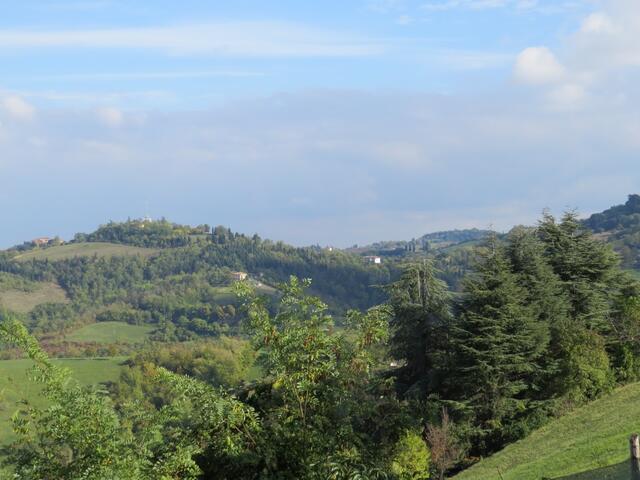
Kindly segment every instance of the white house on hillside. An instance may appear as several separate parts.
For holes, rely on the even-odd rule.
[[[231,272],[231,278],[235,281],[243,281],[247,278],[248,274],[244,272]]]
[[[368,263],[381,264],[382,262],[382,260],[380,256],[365,256],[364,258]]]

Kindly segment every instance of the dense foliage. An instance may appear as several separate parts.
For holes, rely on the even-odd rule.
[[[454,230],[431,233],[424,235],[417,240],[420,241],[426,241],[436,243],[456,244],[470,241],[483,240],[494,233],[489,230],[482,230],[475,228],[471,229]]]
[[[141,371],[135,383],[145,389],[143,398],[119,386],[115,390],[115,403],[101,391],[81,388],[51,362],[21,324],[5,313],[0,324],[1,339],[21,346],[35,363],[35,379],[44,385],[49,407],[21,409],[14,417],[14,427],[19,438],[7,451],[6,463],[15,468],[17,478],[86,479],[193,479],[197,478],[350,479],[362,478],[419,479],[429,477],[429,452],[418,427],[392,393],[392,384],[376,376],[377,356],[374,349],[387,338],[387,311],[381,307],[364,313],[351,311],[346,331],[335,331],[325,304],[303,291],[308,284],[293,278],[283,289],[276,315],[270,313],[264,298],[256,297],[246,284],[238,288],[248,316],[247,327],[265,373],[263,380],[240,391],[240,399],[201,380],[173,373],[157,364],[169,364],[170,368],[187,368],[198,377],[211,380],[198,366],[215,364],[216,354],[206,345],[197,346],[191,355],[184,353],[184,362],[163,350],[140,355],[123,374],[123,382],[130,386],[130,371]],[[150,393],[158,394],[156,402],[147,402]]]
[[[517,227],[505,236],[491,235],[475,249],[459,249],[407,264],[398,277],[389,266],[367,266],[356,256],[340,252],[296,248],[231,233],[222,227],[179,248],[162,248],[151,257],[77,258],[54,262],[41,260],[18,263],[7,254],[0,256],[0,281],[14,289],[31,289],[36,281],[56,281],[68,294],[71,304],[42,304],[24,317],[4,313],[0,340],[18,345],[36,362],[36,379],[43,383],[49,406],[23,408],[13,419],[19,438],[5,457],[20,478],[341,479],[425,479],[459,469],[519,439],[548,420],[611,390],[615,385],[640,380],[640,285],[620,267],[620,258],[571,212],[558,219],[546,213],[535,228]],[[155,324],[150,342],[126,362],[120,379],[105,391],[81,388],[51,363],[38,345],[17,320],[22,319],[34,333],[64,329],[70,319]],[[231,270],[251,272],[249,279],[231,285]],[[124,230],[111,226],[121,241],[135,243]],[[277,291],[266,286],[287,276]],[[336,325],[330,304],[343,315]],[[441,275],[437,268],[459,266]],[[314,289],[306,277],[320,279]],[[459,287],[454,293],[443,277]]]
[[[406,273],[395,287],[400,291],[390,297],[396,334],[392,338],[392,351],[405,362],[398,375],[407,396],[419,391],[429,418],[438,405],[448,408],[472,455],[486,455],[525,435],[552,415],[560,414],[567,408],[590,400],[611,389],[615,383],[640,378],[635,337],[638,326],[638,284],[619,269],[617,257],[607,245],[595,239],[586,231],[573,213],[568,213],[559,222],[547,213],[536,229],[516,228],[505,239],[491,238],[478,250],[475,271],[464,279],[462,295],[455,301],[448,302],[455,315],[448,316],[442,302],[446,300],[446,293],[436,281],[429,263]]]
[[[76,234],[75,241],[104,242],[117,243],[142,247],[157,247],[164,248],[185,246],[197,240],[199,236],[209,234],[210,228],[207,224],[196,227],[184,226],[168,222],[164,219],[158,221],[144,220],[129,220],[123,223],[113,222],[101,226],[94,232],[90,234]]]

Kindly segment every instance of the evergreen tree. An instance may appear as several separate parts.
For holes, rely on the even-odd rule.
[[[525,295],[525,304],[530,306],[537,325],[540,345],[546,347],[556,345],[560,336],[567,326],[568,321],[569,301],[563,289],[559,278],[556,274],[545,256],[545,246],[539,238],[535,229],[522,227],[516,227],[508,234],[506,249],[511,265],[511,269],[517,276],[517,282],[523,288]],[[553,397],[554,393],[549,387],[554,375],[558,373],[559,361],[558,356],[552,347],[543,358],[543,368],[532,374],[529,384],[529,388],[533,397],[541,400]]]
[[[543,341],[545,330],[540,328],[535,309],[527,303],[527,292],[519,283],[518,275],[513,273],[505,249],[493,238],[488,241],[487,248],[475,274],[466,281],[460,316],[452,332],[452,344],[455,361],[450,387],[454,397],[464,408],[469,416],[471,430],[470,435],[474,453],[489,453],[501,447],[507,442],[521,437],[533,408],[527,394],[530,388],[529,381],[532,375],[540,369],[546,345]]]
[[[570,315],[573,320],[591,329],[605,329],[611,311],[610,294],[615,285],[618,268],[618,257],[608,245],[595,239],[588,231],[583,228],[575,212],[566,212],[559,224],[550,213],[545,212],[538,228],[539,236],[545,245],[546,255],[554,271],[559,277],[570,302]]]
[[[392,332],[390,343],[392,355],[406,362],[402,378],[414,392],[424,394],[429,387],[433,366],[443,362],[436,359],[442,352],[445,340],[446,329],[451,319],[450,305],[451,297],[444,282],[436,277],[437,272],[430,261],[424,260],[424,262],[407,267],[398,281],[390,285],[388,289],[390,296],[389,304],[392,310],[392,317],[390,321]]]
[[[538,229],[538,234],[545,246],[545,256],[559,279],[561,288],[568,301],[568,319],[555,325],[551,351],[558,359],[561,369],[556,378],[554,390],[567,399],[579,403],[595,397],[611,388],[613,377],[606,349],[606,335],[610,332],[614,313],[614,301],[620,290],[620,274],[617,256],[608,245],[597,240],[582,227],[575,212],[567,212],[559,223],[549,213],[545,213]]]

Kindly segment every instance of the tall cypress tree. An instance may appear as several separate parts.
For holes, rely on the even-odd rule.
[[[389,304],[392,310],[390,343],[392,356],[404,361],[405,365],[400,377],[411,391],[422,396],[434,387],[433,368],[434,364],[442,364],[440,357],[445,343],[447,327],[451,319],[450,305],[451,297],[446,284],[437,278],[437,272],[430,260],[424,261],[407,267],[399,280],[388,287],[390,297]]]
[[[459,319],[452,331],[452,345],[455,360],[450,386],[453,399],[458,400],[469,415],[471,427],[471,437],[474,453],[485,454],[496,450],[507,442],[522,436],[528,416],[531,412],[531,403],[527,395],[530,376],[541,368],[542,358],[546,345],[539,340],[544,337],[534,309],[527,301],[527,292],[519,283],[518,275],[512,272],[511,265],[503,246],[499,245],[497,239],[493,238],[488,241],[486,249],[474,275],[466,281]]]

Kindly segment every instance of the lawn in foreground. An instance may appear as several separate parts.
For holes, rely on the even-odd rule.
[[[618,389],[613,393],[552,422],[520,441],[508,446],[503,450],[454,477],[455,480],[539,480],[543,478],[555,478],[597,469],[622,462],[629,458],[628,441],[630,434],[640,431],[640,383],[635,383]]]

